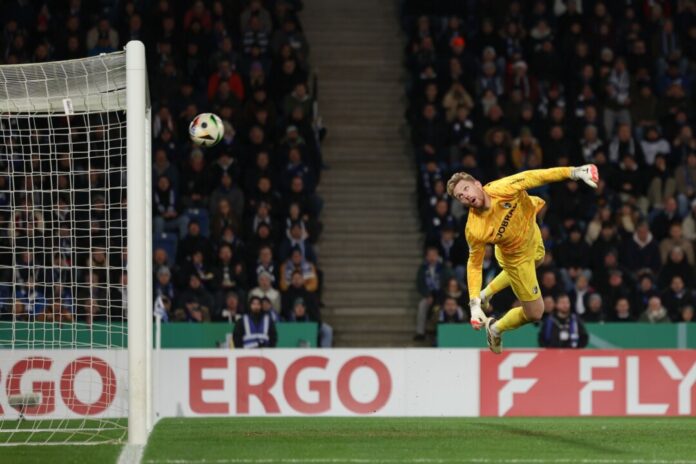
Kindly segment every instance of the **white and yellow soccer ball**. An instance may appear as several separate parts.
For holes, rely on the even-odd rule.
[[[192,120],[189,126],[189,135],[194,144],[206,147],[211,147],[217,145],[222,139],[224,135],[224,126],[220,117],[212,113],[201,113]]]

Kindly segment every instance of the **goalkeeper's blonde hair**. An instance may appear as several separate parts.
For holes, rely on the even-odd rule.
[[[454,189],[459,182],[464,181],[469,181],[473,182],[477,179],[465,172],[459,172],[454,174],[453,174],[447,183],[447,192],[449,196],[454,196]]]

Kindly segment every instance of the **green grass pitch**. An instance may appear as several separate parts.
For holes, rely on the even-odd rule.
[[[696,417],[684,418],[493,418],[460,419],[424,418],[243,418],[165,419],[158,424],[151,436],[143,458],[143,463],[290,464],[337,464],[406,463],[419,464],[476,463],[541,464],[545,463],[658,464],[696,464]],[[0,462],[17,463],[103,463],[116,462],[120,447],[112,445],[89,446],[12,447],[0,449]]]

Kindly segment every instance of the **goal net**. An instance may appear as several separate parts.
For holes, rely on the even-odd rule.
[[[149,423],[149,301],[148,295],[149,208],[148,143],[149,105],[146,92],[144,48],[140,42],[130,42],[123,52],[70,61],[0,67],[0,445],[124,442],[131,426],[131,442],[144,441]],[[129,330],[138,340],[129,347]]]

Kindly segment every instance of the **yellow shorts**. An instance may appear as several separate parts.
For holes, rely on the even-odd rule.
[[[544,258],[545,250],[539,227],[535,224],[534,237],[525,253],[528,258],[513,265],[507,265],[504,257],[497,246],[495,248],[495,256],[501,266],[508,274],[510,278],[512,290],[519,300],[523,302],[537,300],[541,295],[537,279],[535,262]]]

